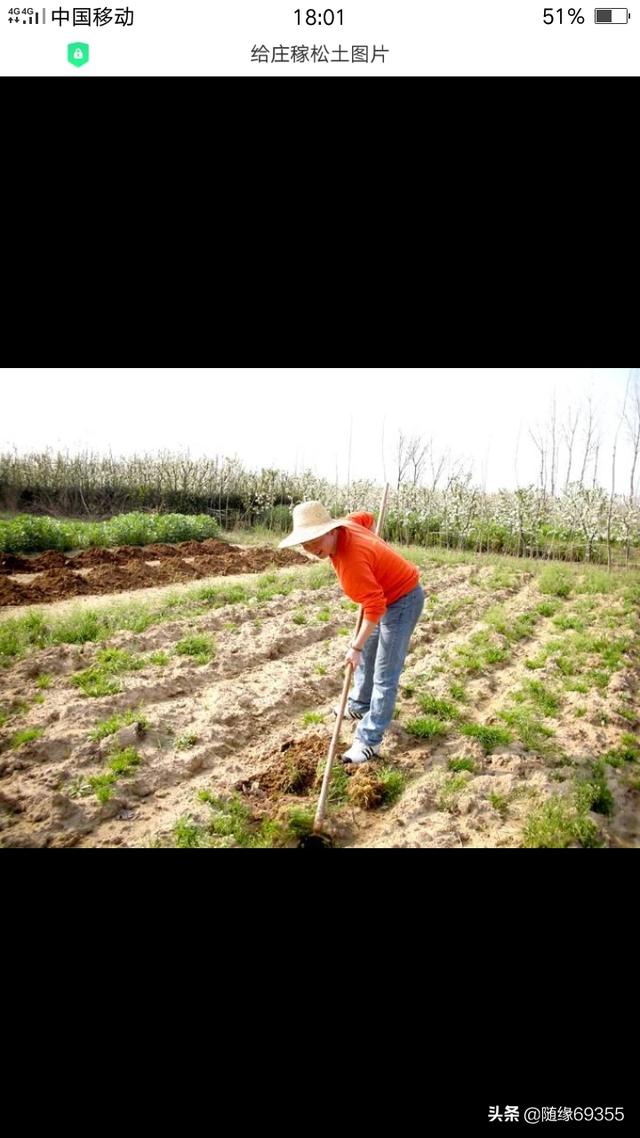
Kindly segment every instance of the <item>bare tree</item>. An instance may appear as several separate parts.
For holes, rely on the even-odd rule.
[[[631,373],[627,381],[623,406],[622,411],[615,434],[612,455],[612,473],[611,490],[607,521],[607,536],[608,568],[610,572],[612,565],[611,536],[611,527],[615,490],[616,468],[616,462],[618,439],[621,427],[626,415],[626,410],[631,379]]]
[[[597,484],[597,480],[599,460],[601,442],[599,438],[595,440],[594,457],[594,466],[593,473],[592,488],[595,489]]]
[[[540,456],[540,465],[539,478],[540,486],[543,496],[543,500],[546,501],[547,478],[547,444],[545,436],[540,428],[536,428],[537,434],[529,428],[529,434]]]
[[[635,486],[636,473],[640,452],[640,368],[635,368],[630,370],[629,384],[631,391],[628,410],[625,415],[625,420],[627,424],[629,437],[632,444],[632,464],[630,478],[630,501],[634,501],[636,495]]]
[[[447,490],[455,482],[462,480],[465,481],[471,478],[471,474],[465,468],[468,458],[464,457],[455,459],[451,463],[447,480]],[[450,455],[448,451],[445,457],[447,461],[450,459]]]
[[[551,446],[551,455],[550,486],[551,497],[555,499],[556,491],[556,477],[558,461],[557,420],[557,397],[555,389],[552,400],[550,422]]]
[[[409,463],[411,470],[412,485],[414,488],[418,485],[422,472],[426,456],[430,448],[430,444],[423,444],[422,440],[419,436],[415,436],[410,440],[408,449]]]
[[[448,452],[444,452],[438,459],[434,450],[433,444],[433,440],[430,440],[429,447],[429,452],[431,475],[431,491],[435,492],[439,481],[445,467],[448,456]]]
[[[587,468],[592,455],[595,455],[595,468],[597,472],[599,448],[600,443],[598,430],[595,422],[593,402],[591,396],[588,397],[588,416],[587,425],[584,433],[585,447],[583,461],[580,478],[580,482],[584,484],[585,477]]]
[[[400,431],[398,436],[397,455],[397,482],[396,489],[398,492],[410,463],[410,457],[409,450],[410,440]]]
[[[520,485],[519,478],[518,468],[519,458],[520,440],[522,429],[522,421],[519,422],[518,433],[516,439],[514,459],[514,473],[516,486],[518,489]]]
[[[539,482],[544,502],[546,502],[548,488],[552,498],[555,498],[558,488],[559,446],[559,433],[557,407],[557,393],[554,389],[549,413],[546,423],[542,425],[538,422],[533,429],[529,428],[529,435],[539,455]]]
[[[431,451],[431,441],[425,444],[420,436],[407,437],[401,431],[398,436],[397,457],[397,491],[406,477],[410,482],[413,489],[417,487],[423,472],[426,457]]]
[[[575,437],[581,414],[580,409],[576,412],[575,417],[572,417],[572,411],[570,406],[568,412],[568,419],[562,430],[563,438],[567,446],[568,452],[568,463],[564,487],[565,493],[570,482],[573,459],[573,453],[575,441]]]

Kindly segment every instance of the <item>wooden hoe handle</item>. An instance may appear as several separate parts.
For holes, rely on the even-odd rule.
[[[321,832],[326,807],[331,773],[337,747],[341,727],[352,677],[352,666],[346,665],[344,681],[335,724],[326,762],[321,790],[317,806],[313,827],[313,834]],[[384,523],[384,518],[389,490],[389,484],[385,484],[375,531],[376,535],[381,536]],[[358,635],[363,619],[363,608],[361,604],[358,610],[354,638]]]

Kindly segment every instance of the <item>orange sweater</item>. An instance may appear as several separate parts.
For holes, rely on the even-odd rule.
[[[371,513],[360,512],[348,515],[349,525],[338,528],[338,540],[336,552],[331,559],[344,592],[354,601],[363,605],[365,619],[377,624],[386,611],[387,607],[415,588],[419,581],[419,569],[390,548],[382,539],[370,531],[375,521]]]

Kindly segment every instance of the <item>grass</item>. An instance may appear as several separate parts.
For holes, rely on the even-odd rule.
[[[435,607],[431,613],[429,614],[433,620],[440,621],[449,621],[453,622],[457,625],[459,622],[455,620],[464,610],[475,603],[475,598],[472,596],[460,596],[448,602],[443,602]]]
[[[86,610],[75,612],[52,623],[50,634],[43,620],[43,634],[45,643],[88,643],[107,639],[111,632],[116,630],[116,626],[112,624],[105,610],[97,611]],[[144,631],[149,625],[143,612],[137,613],[128,605],[122,614],[122,620],[117,624],[118,629],[125,629],[135,631]]]
[[[572,630],[581,632],[585,632],[586,622],[573,613],[566,613],[555,618],[553,622],[554,627],[561,631]]]
[[[466,688],[461,684],[456,682],[450,683],[449,690],[452,698],[459,702],[465,703],[468,698]]]
[[[191,635],[177,642],[175,646],[175,653],[179,655],[186,655],[192,657],[198,665],[203,665],[209,662],[215,657],[216,651],[216,647],[213,638],[207,635]]]
[[[498,713],[500,719],[515,731],[517,737],[526,749],[530,751],[535,751],[541,754],[549,752],[548,741],[554,734],[553,730],[541,722],[539,713],[530,708],[523,707],[508,708]]]
[[[174,842],[178,848],[198,848],[231,845],[253,848],[268,847],[278,844],[283,844],[289,835],[286,827],[272,819],[255,820],[249,806],[236,794],[226,798],[215,796],[206,790],[200,790],[197,797],[200,802],[210,807],[211,816],[205,823],[197,823],[193,818],[184,816],[177,820],[172,831]]]
[[[288,830],[292,838],[299,840],[309,835],[313,832],[313,828],[315,817],[314,811],[299,807],[293,807],[288,816],[287,823]]]
[[[407,782],[407,777],[401,772],[388,767],[382,767],[378,773],[378,776],[383,788],[383,804],[387,806],[393,805],[400,797],[406,788]]]
[[[36,687],[42,690],[50,688],[53,680],[53,677],[48,673],[40,673],[36,678]]]
[[[589,788],[590,802],[590,807],[594,812],[609,816],[614,813],[614,803],[613,796],[606,779],[604,761],[597,761],[592,765],[591,774],[583,785]]]
[[[194,822],[191,818],[182,817],[177,820],[172,829],[172,834],[176,848],[198,848],[210,844],[206,840],[206,828]]]
[[[9,748],[16,748],[40,738],[44,732],[44,728],[25,728],[15,733],[10,740],[8,744]]]
[[[109,771],[100,775],[88,777],[88,785],[93,792],[100,803],[104,804],[112,797],[113,791],[113,787],[117,780],[115,772]]]
[[[576,692],[581,694],[585,694],[590,691],[590,686],[587,682],[577,679],[573,679],[569,677],[563,681],[563,687],[568,691]]]
[[[624,733],[621,737],[619,746],[608,752],[603,757],[603,761],[613,767],[621,767],[626,764],[640,761],[640,742],[637,737],[629,733]]]
[[[303,726],[308,726],[314,724],[319,724],[323,722],[324,718],[322,714],[315,712],[306,712],[303,716]]]
[[[480,583],[480,587],[486,590],[497,590],[513,588],[517,584],[521,577],[521,572],[513,566],[508,564],[503,563],[501,564],[496,564],[492,573],[488,576],[486,580]]]
[[[327,667],[319,664],[314,667],[314,673],[321,676],[326,675],[327,671]]]
[[[349,784],[349,776],[344,765],[338,763],[333,766],[330,779],[328,797],[329,804],[334,805],[340,805],[344,803],[348,800],[347,792]]]
[[[225,530],[224,535],[225,540],[232,544],[243,545],[271,545],[276,549],[283,534],[267,527],[262,525],[254,525],[250,529],[246,529],[238,527],[233,529]]]
[[[185,750],[190,748],[198,743],[200,737],[195,733],[189,732],[180,736],[176,741],[175,746],[177,750]]]
[[[108,764],[108,769],[98,775],[89,777],[87,781],[88,786],[95,794],[99,802],[106,803],[112,796],[114,786],[120,778],[127,777],[140,765],[141,757],[135,749],[131,746],[113,753]],[[81,787],[78,792],[82,795]]]
[[[462,757],[460,758],[452,758],[448,760],[448,769],[455,773],[459,773],[463,771],[467,771],[471,773],[476,773],[477,765],[473,759],[469,757]]]
[[[543,601],[536,606],[536,611],[540,616],[548,618],[553,616],[558,612],[559,606],[559,602],[547,601]]]
[[[288,576],[274,572],[264,575],[257,581],[255,595],[259,603],[263,603],[279,596],[285,596],[295,588],[294,582],[297,574]],[[321,587],[329,582],[322,574],[327,572],[324,567],[315,568],[311,570],[304,570],[308,575],[307,588]]]
[[[307,620],[306,613],[302,610],[298,610],[291,616],[292,622],[298,625],[302,625],[306,624]]]
[[[608,636],[604,637],[595,633],[590,634],[577,635],[572,639],[572,649],[582,657],[599,656],[602,662],[611,671],[618,670],[624,666],[622,658],[632,645],[632,638],[625,636],[615,638]]]
[[[593,568],[590,572],[580,577],[575,586],[576,593],[581,594],[609,594],[617,590],[619,586],[617,578],[605,571]]]
[[[113,755],[108,765],[111,771],[118,777],[126,776],[136,767],[140,764],[141,758],[137,752],[133,747],[129,746]]]
[[[84,695],[90,698],[99,698],[118,693],[122,690],[120,684],[111,678],[109,674],[97,668],[90,668],[74,676],[71,682],[76,686],[80,687]]]
[[[250,595],[246,587],[241,584],[229,584],[220,586],[208,585],[200,586],[197,590],[198,600],[214,608],[220,608],[226,605],[245,602],[249,599]],[[175,594],[170,607],[182,606],[185,598],[180,594]]]
[[[624,733],[621,737],[621,746],[626,749],[627,753],[632,753],[635,758],[640,758],[640,741],[637,736],[631,733]]]
[[[542,669],[549,660],[565,680],[564,687],[568,690],[585,693],[593,687],[606,690],[613,673],[625,667],[625,656],[631,649],[634,640],[623,632],[617,637],[610,634],[603,635],[601,630],[592,623],[592,631],[587,633],[574,628],[562,630],[566,633],[562,639],[551,639],[541,648],[536,656],[525,661],[525,667],[530,670]]]
[[[497,663],[502,663],[509,659],[511,653],[508,644],[504,644],[497,641],[493,633],[482,631],[473,635],[467,644],[456,647],[454,653],[453,672],[465,672],[471,675],[479,675],[489,667]]]
[[[120,685],[113,677],[123,673],[139,670],[144,667],[144,661],[140,658],[125,650],[114,648],[103,648],[96,653],[95,663],[88,668],[77,673],[71,679],[72,685],[79,687],[86,697],[97,698],[118,693],[121,689]]]
[[[468,782],[468,772],[464,771],[463,772],[452,775],[446,779],[440,790],[437,800],[437,808],[442,811],[454,811],[459,796],[466,787]]]
[[[489,801],[492,807],[504,818],[508,810],[508,799],[507,797],[496,792],[489,793]]]
[[[12,658],[20,655],[22,651],[22,646],[23,638],[20,634],[23,629],[15,627],[17,622],[14,617],[14,623],[7,621],[0,624],[0,666],[6,666],[11,662]]]
[[[122,713],[114,715],[97,723],[95,727],[89,732],[89,739],[93,741],[98,741],[114,734],[123,727],[135,724],[142,730],[147,730],[149,723],[145,716],[138,711],[128,710]]]
[[[482,746],[485,754],[490,754],[499,746],[505,746],[512,742],[512,734],[504,728],[470,724],[462,727],[461,730],[464,735],[478,740]]]
[[[515,617],[507,613],[503,606],[495,606],[487,611],[484,618],[489,627],[502,636],[510,643],[516,643],[531,636],[535,626],[541,616],[536,610],[519,614]]]
[[[139,670],[144,666],[144,661],[127,650],[109,647],[99,650],[96,654],[96,664],[106,671],[116,674]]]
[[[406,729],[409,734],[421,739],[433,739],[447,735],[449,728],[440,719],[433,716],[426,716],[409,720],[406,724]]]
[[[559,597],[565,599],[571,594],[573,586],[573,580],[571,575],[568,570],[557,565],[547,567],[541,572],[538,581],[538,587],[541,593]]]
[[[564,848],[576,844],[589,848],[603,845],[596,824],[586,816],[593,800],[591,790],[587,787],[577,789],[572,799],[562,799],[554,795],[529,815],[523,831],[523,847],[528,848]]]
[[[460,711],[455,704],[427,693],[418,696],[417,701],[421,710],[430,716],[434,716],[439,719],[448,720],[454,720],[458,719],[460,715]]]
[[[515,701],[520,703],[527,702],[531,704],[545,716],[556,717],[562,703],[561,698],[545,684],[536,680],[525,680],[521,688],[515,692],[513,697]]]

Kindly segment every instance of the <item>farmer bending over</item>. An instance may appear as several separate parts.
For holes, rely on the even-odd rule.
[[[293,511],[293,532],[278,544],[280,548],[300,545],[308,552],[320,558],[330,558],[345,593],[349,598],[363,606],[363,619],[359,632],[347,652],[344,663],[354,669],[353,683],[345,718],[359,721],[353,744],[342,757],[342,762],[359,764],[379,755],[383,736],[392,719],[399,681],[412,633],[423,609],[425,599],[417,567],[404,559],[371,531],[375,520],[373,514],[361,512],[334,519],[320,501],[309,501],[296,506]]]

